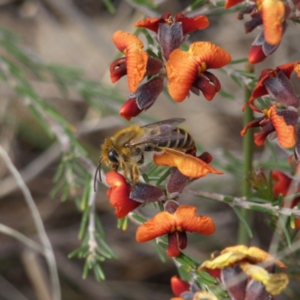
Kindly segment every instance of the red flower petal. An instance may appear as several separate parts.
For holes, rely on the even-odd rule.
[[[202,16],[197,16],[193,18],[186,17],[184,14],[180,13],[178,13],[175,17],[175,21],[178,22],[182,22],[182,30],[184,35],[191,32],[195,31],[196,29],[200,30],[205,28],[209,26],[209,21],[206,16],[200,15]]]
[[[277,182],[273,185],[273,191],[275,196],[278,197],[280,193],[281,194],[284,196],[286,196],[291,183],[291,177],[290,179],[287,175],[280,171],[275,170],[273,171],[272,172],[272,179]]]
[[[171,281],[171,287],[174,295],[179,296],[180,296],[180,294],[186,291],[189,291],[190,285],[189,283],[179,278],[177,277],[179,276],[172,276]]]
[[[285,20],[285,4],[280,0],[264,0],[261,4],[261,12],[264,28],[264,36],[267,43],[271,45],[276,45],[280,43],[283,32],[283,28],[282,24]]]
[[[129,120],[133,117],[137,116],[138,115],[143,111],[139,109],[136,102],[136,98],[130,98],[124,103],[120,109],[119,113],[120,115],[121,116],[127,120]]]
[[[162,154],[156,154],[152,157],[155,164],[163,166],[177,167],[180,172],[184,175],[191,178],[199,178],[204,176],[209,173],[220,174],[224,173],[214,168],[206,163],[200,159],[194,156],[178,151],[171,149],[164,149]]]
[[[167,255],[170,257],[176,257],[180,255],[181,254],[180,250],[178,246],[178,239],[177,232],[173,232],[168,234],[168,242]]]
[[[264,53],[261,45],[253,45],[250,50],[248,55],[248,59],[249,63],[254,64],[258,63],[262,61],[267,57]]]
[[[126,64],[128,79],[128,88],[133,94],[136,90],[140,82],[145,76],[148,58],[148,54],[142,50],[144,46],[142,42],[138,37],[132,34],[120,31],[116,31],[113,36],[113,40],[118,49],[126,55]]]
[[[157,33],[158,32],[159,22],[163,21],[162,20],[161,18],[152,18],[146,17],[146,19],[138,22],[139,23],[133,24],[133,26],[138,27],[142,27],[153,31]]]
[[[270,119],[277,133],[278,141],[280,145],[284,148],[290,148],[294,146],[295,146],[296,141],[295,140],[295,131],[294,126],[290,125],[287,125],[283,117],[278,115],[274,106],[273,105],[270,109]]]
[[[141,204],[129,198],[129,196],[131,189],[130,185],[126,182],[124,177],[120,174],[114,171],[106,173],[106,180],[107,184],[112,187],[107,191],[107,195],[110,200],[110,204],[115,207],[115,213],[118,218],[122,218],[126,216],[130,212]]]

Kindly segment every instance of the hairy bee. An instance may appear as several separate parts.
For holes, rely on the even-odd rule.
[[[139,180],[139,173],[138,166],[144,163],[144,152],[156,151],[159,152],[166,148],[170,148],[182,152],[195,152],[195,144],[193,139],[188,132],[180,128],[176,127],[176,125],[186,120],[182,118],[174,118],[162,121],[143,126],[136,125],[132,125],[122,129],[110,138],[107,138],[101,146],[102,154],[96,171],[95,178],[98,170],[100,175],[100,168],[102,163],[106,164],[116,171],[119,167],[123,170],[125,179],[130,178],[134,184]]]

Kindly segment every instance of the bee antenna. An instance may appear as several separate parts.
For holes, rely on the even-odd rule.
[[[97,174],[97,172],[99,176],[99,180],[102,181],[101,174],[101,170],[102,158],[100,158],[100,160],[95,172],[94,179],[94,190],[96,193],[96,188]]]

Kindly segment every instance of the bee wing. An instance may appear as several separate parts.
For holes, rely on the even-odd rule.
[[[184,137],[184,135],[176,130],[176,126],[172,125],[174,124],[178,124],[178,122],[181,122],[185,119],[181,119],[177,118],[179,119],[172,119],[159,122],[148,125],[142,128],[144,128],[144,134],[140,137],[138,139],[134,139],[128,143],[128,146],[135,146],[145,144],[155,144],[162,143],[160,144],[166,143],[169,141],[174,141]],[[174,123],[172,124],[166,123],[170,121]]]
[[[185,121],[185,119],[183,118],[172,118],[170,119],[165,120],[161,121],[160,121],[146,125],[145,125],[140,128],[145,128],[156,127],[162,125],[168,125],[172,126],[172,124],[174,128],[179,124]]]

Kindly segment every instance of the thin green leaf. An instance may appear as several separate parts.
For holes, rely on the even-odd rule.
[[[288,219],[284,216],[279,216],[278,219],[280,225],[283,231],[286,238],[287,243],[289,247],[292,247],[292,240],[288,229],[286,225],[286,219]]]
[[[226,90],[221,89],[219,92],[219,94],[223,97],[228,99],[233,100],[235,99],[234,95],[230,93],[225,91]]]
[[[154,240],[152,241],[151,242],[158,256],[161,261],[161,262],[165,263],[166,261],[166,256],[164,252],[163,253],[161,247],[157,244],[155,240]]]
[[[112,2],[110,1],[112,0],[102,0],[102,1],[106,7],[108,11],[112,14],[115,14],[116,11],[114,6]]]
[[[241,59],[233,60],[228,64],[231,65],[243,63],[247,63],[248,62],[248,58],[243,58]]]
[[[205,3],[206,3],[206,0],[195,0],[190,6],[191,11],[192,11],[201,6]]]
[[[93,269],[95,277],[97,281],[105,280],[105,276],[99,264],[94,264]]]
[[[150,1],[144,0],[133,0],[133,2],[134,2],[141,5],[154,9],[158,8],[156,7],[158,6],[154,3]]]
[[[79,231],[78,238],[81,240],[83,238],[85,231],[86,233],[87,224],[88,226],[89,214],[91,209],[92,208],[88,206],[84,212],[82,218]]]
[[[240,208],[234,207],[233,208],[233,209],[236,214],[238,218],[245,228],[250,238],[253,238],[253,235],[252,231],[247,222],[244,218],[239,209]]]

